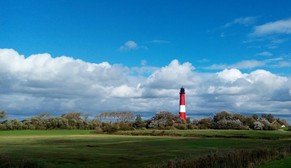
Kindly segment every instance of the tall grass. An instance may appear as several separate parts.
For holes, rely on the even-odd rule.
[[[250,150],[239,150],[220,154],[218,153],[211,154],[204,157],[198,158],[190,158],[192,157],[184,158],[179,158],[170,160],[161,165],[157,165],[153,166],[151,165],[148,167],[161,168],[235,168],[252,168],[262,163],[270,160],[281,159],[285,157],[286,155],[291,153],[291,145],[289,146],[274,148],[265,148]]]
[[[143,130],[123,131],[119,131],[115,134],[123,135],[144,136],[172,136],[193,137],[203,137],[210,138],[208,137],[217,138],[230,138],[251,139],[260,139],[275,140],[282,139],[291,138],[291,132],[287,131],[265,131],[243,130],[210,130],[204,129],[206,130]]]
[[[43,167],[34,162],[27,159],[13,159],[6,156],[1,156],[0,154],[0,168],[39,168]]]

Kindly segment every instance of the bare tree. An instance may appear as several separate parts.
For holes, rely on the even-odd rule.
[[[6,112],[5,111],[1,111],[0,114],[0,120],[4,119],[6,116]]]
[[[42,113],[39,113],[37,117],[41,119],[48,119],[51,115],[49,113],[45,112],[40,112]]]
[[[69,120],[71,119],[80,120],[81,118],[81,113],[79,112],[70,112],[65,114],[64,114],[60,117],[65,118]]]
[[[130,112],[104,112],[99,114],[98,115],[97,113],[96,118],[102,121],[119,122],[128,122],[133,120],[134,118],[134,113]]]

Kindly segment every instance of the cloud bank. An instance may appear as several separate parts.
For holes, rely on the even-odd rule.
[[[113,65],[107,62],[96,64],[64,56],[54,58],[49,54],[37,54],[26,57],[11,49],[0,49],[0,109],[8,112],[8,114],[22,116],[34,115],[40,112],[47,112],[57,115],[71,111],[76,111],[85,112],[95,116],[98,112],[109,111],[156,112],[162,110],[167,110],[173,112],[178,112],[179,87],[183,86],[186,88],[187,110],[188,114],[214,113],[224,110],[246,113],[256,113],[265,112],[277,114],[291,114],[291,81],[290,77],[277,75],[265,70],[259,69],[245,74],[236,68],[229,68],[213,73],[200,73],[195,71],[195,67],[189,62],[181,63],[177,60],[172,61],[163,67],[151,67],[152,71],[148,76],[141,73],[145,66],[131,68],[121,65]]]

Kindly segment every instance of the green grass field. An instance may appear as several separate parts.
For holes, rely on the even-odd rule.
[[[170,159],[178,157],[197,157],[204,156],[211,153],[218,152],[224,152],[241,149],[248,150],[263,147],[274,147],[286,144],[290,144],[291,140],[290,136],[291,132],[283,131],[227,131],[205,130],[179,131],[174,131],[181,136],[143,136],[121,135],[94,134],[87,130],[46,130],[42,131],[0,131],[0,155],[8,156],[13,159],[28,159],[48,167],[143,167],[150,164],[159,164]],[[243,138],[237,138],[237,135],[243,136]],[[222,136],[226,134],[226,138]]]

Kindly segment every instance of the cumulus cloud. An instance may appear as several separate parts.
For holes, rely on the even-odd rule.
[[[209,95],[205,96],[205,98],[218,103],[223,102],[221,105],[216,108],[227,109],[231,108],[235,111],[239,111],[243,109],[250,112],[264,112],[281,113],[285,113],[285,108],[290,102],[291,96],[287,94],[283,97],[277,96],[283,93],[288,93],[288,89],[291,86],[287,86],[290,81],[287,77],[284,77],[273,74],[271,72],[263,70],[257,70],[252,72],[248,74],[243,74],[237,69],[228,69],[221,72],[217,73],[213,79],[218,79],[217,82],[213,82],[207,87]]]
[[[263,24],[264,25],[255,26],[252,35],[257,36],[262,36],[274,34],[291,34],[291,18],[283,20],[280,20],[276,21]]]
[[[176,88],[182,86],[187,86],[192,84],[194,79],[195,80],[196,80],[192,72],[195,68],[193,67],[191,63],[187,62],[182,64],[180,64],[178,60],[173,60],[170,64],[166,66],[159,69],[147,78],[146,83],[147,86],[158,88]]]
[[[244,75],[237,69],[226,69],[222,71],[217,73],[218,78],[219,78],[227,82],[233,82],[240,78],[242,78],[246,75]]]
[[[138,48],[138,44],[135,42],[131,40],[126,42],[118,49],[121,51],[128,51],[133,50]]]
[[[137,73],[142,67],[131,68],[121,65],[113,65],[107,62],[95,64],[64,56],[52,58],[50,54],[37,54],[26,57],[11,49],[0,49],[0,104],[1,110],[6,110],[9,115],[25,116],[34,115],[39,112],[47,111],[57,116],[64,112],[75,111],[86,112],[94,115],[99,112],[106,111],[115,111],[154,112],[162,110],[167,110],[173,112],[178,112],[179,94],[179,88],[183,85],[186,89],[187,109],[189,114],[206,114],[213,113],[223,110],[235,111],[243,113],[264,112],[271,112],[275,114],[290,114],[291,96],[291,81],[290,77],[277,75],[265,70],[255,70],[248,73],[244,73],[237,68],[229,68],[213,73],[202,73],[196,72],[195,67],[189,62],[181,63],[177,60],[172,61],[163,67],[156,67],[149,71],[147,75]]]
[[[2,108],[13,111],[21,110],[21,112],[29,111],[27,109],[55,111],[55,110],[62,111],[70,110],[74,108],[79,109],[85,108],[80,105],[87,99],[94,99],[96,102],[92,105],[93,109],[102,99],[107,99],[111,93],[111,88],[121,86],[129,80],[127,76],[128,68],[117,65],[111,65],[107,62],[105,62],[98,64],[89,63],[64,56],[53,58],[48,54],[40,54],[32,55],[26,58],[15,51],[10,49],[0,49],[0,75],[3,82],[1,82],[1,92],[6,94],[1,94]]]
[[[111,96],[116,97],[123,97],[121,98],[130,97],[128,98],[136,97],[140,97],[141,95],[141,91],[140,93],[139,87],[133,88],[135,87],[130,87],[124,84],[124,85],[119,86],[112,89],[111,94]]]

